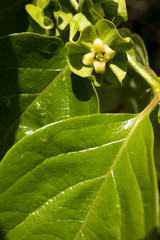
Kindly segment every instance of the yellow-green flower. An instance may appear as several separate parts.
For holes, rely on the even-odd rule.
[[[128,37],[126,38],[122,38],[119,33],[115,25],[110,21],[105,19],[101,19],[94,25],[90,25],[85,28],[81,33],[79,38],[77,42],[70,42],[66,44],[66,45],[69,50],[68,59],[68,63],[71,70],[76,74],[82,77],[87,77],[91,79],[97,87],[102,79],[102,78],[111,81],[116,79],[121,83],[125,76],[127,71],[127,66],[128,62],[127,60],[126,51],[132,48],[133,44],[132,40]]]
[[[101,40],[97,38],[97,39],[94,40],[93,44],[93,48],[90,53],[85,54],[82,59],[83,64],[87,66],[93,66],[96,72],[96,73],[103,74],[105,73],[105,67],[107,62],[114,58],[116,51],[111,49],[110,47],[105,44],[103,44]]]

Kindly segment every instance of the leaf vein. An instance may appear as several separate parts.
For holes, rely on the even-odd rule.
[[[61,71],[61,69],[57,68],[58,69],[54,68],[43,68],[45,67],[41,68],[29,67],[20,67],[16,66],[16,67],[0,68],[0,71],[13,70],[18,70],[16,69],[21,70],[45,70],[43,71],[48,70],[49,70],[57,72]]]
[[[76,240],[81,232],[82,232],[85,225],[90,215],[97,200],[107,180],[109,175],[114,168],[118,160],[124,149],[131,137],[138,125],[143,118],[144,114],[144,112],[141,112],[143,113],[138,116],[136,121],[133,126],[129,132],[129,133],[125,139],[125,140],[122,145],[113,162],[113,163],[110,168],[107,172],[104,180],[101,185],[97,194],[93,202],[91,207],[88,212],[84,221],[74,239],[75,240]]]
[[[25,225],[25,220],[27,219],[34,214],[35,215],[37,211],[39,215],[39,212],[38,212],[41,207],[42,207],[50,201],[52,201],[53,198],[56,198],[60,195],[65,193],[63,192],[65,192],[78,186],[82,184],[85,184],[92,181],[99,180],[102,178],[105,178],[105,175],[103,175],[101,176],[85,180],[82,180],[82,181],[75,184],[67,187],[66,189],[62,190],[48,199],[46,200],[48,201],[43,202],[43,204],[41,205],[36,209],[32,212],[27,215],[23,220],[23,222],[21,222],[15,226],[15,227],[8,231],[10,232],[17,228],[19,226],[24,223]],[[7,236],[8,232],[7,232],[5,236],[3,237]]]
[[[64,155],[74,154],[81,153],[88,151],[90,151],[100,148],[106,147],[111,145],[114,144],[124,141],[124,139],[122,139],[115,141],[111,142],[98,146],[90,148],[83,149],[81,150],[75,151],[64,153],[59,154],[51,157],[42,159],[43,160],[29,171],[19,178],[10,186],[3,192],[3,194],[15,185],[18,181],[22,180],[25,176],[29,174],[34,170],[37,168],[46,161],[51,159],[55,157],[60,157]],[[28,152],[32,152],[30,151],[25,151]]]

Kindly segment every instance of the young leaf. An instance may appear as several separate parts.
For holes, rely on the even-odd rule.
[[[73,41],[73,39],[77,32],[80,31],[80,32],[83,31],[84,28],[92,24],[87,20],[87,18],[81,13],[77,13],[79,14],[76,14],[70,22],[70,31],[69,35],[70,41]]]
[[[80,12],[82,12],[86,18],[87,18],[90,23],[94,25],[98,20],[102,19],[102,18],[101,14],[98,13],[94,7],[94,5],[92,1],[93,0],[81,0],[79,4],[80,6]]]
[[[54,23],[53,23],[52,19],[48,18],[50,17],[45,16],[43,11],[46,6],[47,4],[48,6],[48,2],[47,0],[43,7],[42,8],[42,10],[40,7],[32,5],[33,4],[27,4],[25,8],[26,8],[26,10],[31,16],[40,26],[41,27],[45,29],[52,29],[54,27]]]
[[[34,0],[31,4],[27,4],[25,7],[30,17],[30,25],[28,31],[31,31],[41,33],[48,35],[54,35],[58,36],[61,35],[69,23],[73,16],[71,12],[63,5],[65,4],[60,4],[58,0]]]
[[[124,0],[115,0],[111,1],[106,0],[102,0],[103,4],[102,2],[102,7],[104,10],[105,14],[105,18],[106,18],[112,21],[117,25],[118,25],[122,22],[126,22],[128,18],[127,13],[126,5],[126,1]],[[100,0],[95,0],[93,1],[97,2]]]
[[[1,240],[41,240],[48,239],[52,240],[59,239],[71,240],[90,239],[98,239],[102,240],[111,239],[155,239],[157,224],[157,188],[153,156],[153,131],[148,116],[148,112],[144,111],[139,115],[118,114],[94,115],[75,118],[51,124],[22,139],[6,154],[0,166],[0,214]]]
[[[123,21],[127,21],[127,17],[126,4],[125,0],[81,0],[79,6],[80,4],[80,10],[92,24],[94,24],[99,20],[103,18],[107,19],[114,22],[117,26],[118,25]]]
[[[73,18],[73,21],[70,22],[70,39],[71,41],[79,29],[80,33],[85,27],[92,24],[96,24],[96,22],[104,17],[104,18],[114,22],[117,26],[121,21],[126,21],[127,19],[127,14],[125,0],[118,0],[120,1],[114,0],[87,0],[81,0],[79,4],[80,6],[80,13],[76,14]]]

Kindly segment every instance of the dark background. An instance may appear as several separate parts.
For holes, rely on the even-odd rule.
[[[121,27],[128,27],[133,33],[137,33],[141,36],[144,41],[146,45],[149,56],[149,60],[151,68],[158,74],[156,75],[160,75],[160,0],[126,0],[127,6],[128,15],[128,19],[127,23],[122,24]]]
[[[127,23],[122,24],[121,27],[128,27],[133,33],[137,33],[141,36],[145,43],[148,52],[150,65],[153,70],[160,76],[160,0],[126,0],[127,6],[128,15],[128,19]],[[159,225],[159,230],[158,239],[160,239],[160,227]],[[159,183],[159,190],[160,188],[160,181]]]

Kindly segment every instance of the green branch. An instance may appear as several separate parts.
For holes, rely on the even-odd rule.
[[[146,80],[146,81],[151,87],[153,90],[155,96],[157,92],[160,96],[160,78],[158,77],[147,69],[143,65],[139,63],[133,58],[128,54],[127,53],[128,61],[129,65],[145,80]]]
[[[142,112],[140,113],[141,117],[142,117],[148,113],[149,115],[151,113],[158,104],[160,99],[159,100],[159,95],[157,92],[152,100]]]

